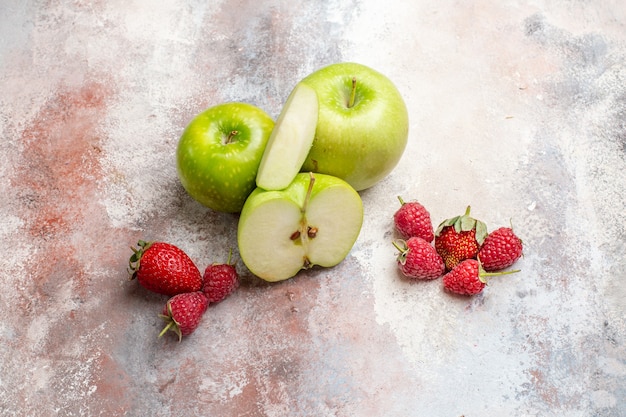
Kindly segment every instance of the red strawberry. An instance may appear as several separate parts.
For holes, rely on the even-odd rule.
[[[398,196],[401,206],[394,215],[394,223],[396,229],[405,240],[414,236],[420,237],[429,243],[433,241],[434,237],[433,227],[429,213],[423,205],[416,201],[404,202],[402,198]]]
[[[517,237],[511,228],[501,227],[488,234],[478,254],[478,257],[483,267],[487,271],[498,271],[509,267],[515,263],[522,255],[523,247],[522,240]]]
[[[159,335],[159,337],[163,336],[166,332],[171,330],[178,335],[179,341],[182,340],[182,336],[186,336],[190,334],[198,327],[199,323],[209,304],[208,300],[202,291],[193,292],[178,294],[169,299],[160,316],[167,323]]]
[[[394,241],[393,244],[400,252],[397,259],[398,266],[403,274],[408,277],[427,280],[439,278],[444,272],[445,268],[443,260],[430,243],[419,237],[410,237],[407,241],[401,240]]]
[[[443,276],[443,283],[446,290],[453,293],[464,295],[474,295],[482,292],[486,284],[486,277],[514,273],[519,272],[519,270],[510,271],[495,273],[489,273],[485,271],[477,260],[473,259],[468,259],[461,262],[452,270]]]
[[[239,285],[239,277],[235,265],[230,263],[232,252],[231,250],[227,263],[223,264],[217,263],[212,264],[207,267],[204,273],[204,284],[203,291],[207,297],[210,303],[215,303],[221,301],[237,289]]]
[[[130,248],[134,251],[129,261],[129,270],[132,274],[131,279],[137,278],[139,284],[151,291],[169,296],[201,290],[203,282],[200,272],[188,255],[176,246],[161,242],[147,242],[140,240],[137,248]]]
[[[464,215],[451,218],[444,221],[439,225],[435,233],[435,248],[445,262],[447,270],[451,270],[463,260],[476,258],[479,249],[487,234],[487,227],[483,222],[470,217],[470,206],[468,206]]]

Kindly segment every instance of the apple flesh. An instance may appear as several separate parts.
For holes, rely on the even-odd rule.
[[[258,187],[250,194],[243,207],[238,225],[238,243],[241,259],[250,271],[258,277],[271,282],[284,280],[293,277],[301,270],[315,266],[330,267],[339,264],[349,253],[359,235],[363,219],[363,206],[360,196],[351,186],[341,179],[323,174],[299,173],[288,187],[282,190],[266,190]]]
[[[266,147],[261,161],[256,179],[256,186],[269,190],[280,190],[286,188],[292,181],[301,168],[311,147],[315,134],[318,117],[318,100],[316,92],[310,87],[304,84],[297,84],[288,98],[277,120]]]
[[[384,75],[366,66],[355,63],[338,63],[322,68],[303,79],[301,83],[311,86],[317,93],[319,101],[319,112],[315,138],[309,153],[302,167],[302,171],[311,171],[333,175],[341,178],[349,183],[358,191],[371,187],[390,173],[398,163],[407,144],[409,120],[406,105],[396,86]]]
[[[202,204],[214,210],[222,212],[239,212],[248,196],[256,186],[255,181],[261,159],[275,122],[266,112],[255,106],[246,103],[232,102],[214,106],[197,115],[186,127],[179,141],[176,154],[178,176],[183,186],[190,196]]]

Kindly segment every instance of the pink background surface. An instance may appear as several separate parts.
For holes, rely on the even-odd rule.
[[[8,1],[0,4],[0,238],[0,308],[0,413],[4,416],[566,416],[626,416],[625,228],[626,162],[626,7],[622,1],[388,1],[358,0],[297,3],[286,1]],[[384,181],[361,193],[365,209],[364,229],[349,256],[337,268],[309,270],[283,283],[268,284],[251,275],[239,262],[243,286],[227,300],[210,306],[198,330],[180,344],[172,337],[156,339],[162,323],[157,316],[166,300],[127,280],[128,248],[140,239],[169,241],[185,250],[202,269],[211,262],[226,260],[229,248],[236,248],[237,216],[213,212],[188,198],[177,179],[174,158],[178,138],[192,117],[209,106],[231,100],[256,104],[275,118],[296,82],[323,65],[350,60],[368,65],[391,77],[405,98],[411,120],[409,144],[399,166]],[[439,281],[414,283],[402,278],[396,269],[392,216],[398,206],[396,195],[418,200],[428,208],[435,223],[463,212],[467,204],[492,229],[512,223],[526,245],[520,273],[493,281],[482,295],[467,299],[444,294]]]

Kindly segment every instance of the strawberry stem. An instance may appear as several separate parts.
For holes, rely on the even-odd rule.
[[[401,252],[398,255],[397,259],[403,266],[406,261],[408,250],[407,242],[401,239],[397,240],[392,241],[393,246],[398,250]]]
[[[495,276],[506,275],[520,272],[522,270],[518,269],[516,270],[505,271],[497,272],[481,272],[480,275],[489,277],[490,276]]]
[[[182,334],[179,323],[174,319],[172,309],[171,303],[168,301],[166,305],[167,309],[167,315],[159,314],[159,317],[166,321],[166,325],[160,333],[158,337],[162,337],[168,330],[174,331],[178,335],[179,343],[182,339]]]
[[[400,202],[401,206],[405,204],[405,203],[401,196],[397,196],[397,197]]]
[[[460,217],[458,223],[459,227],[457,231],[458,232],[471,230],[475,228],[476,226],[476,219],[472,218],[470,215],[470,206],[467,206],[465,213],[465,214]]]
[[[394,240],[392,243],[395,248],[401,252],[407,251],[406,250],[406,243],[402,240]],[[400,247],[399,243],[397,242],[401,242],[403,243],[403,247]]]
[[[487,282],[487,277],[491,277],[495,276],[506,275],[516,273],[522,271],[520,270],[499,271],[497,272],[486,272],[483,268],[479,260],[479,269],[478,273],[479,279],[482,282],[486,284]]]
[[[159,338],[163,336],[166,332],[172,328],[175,324],[173,320],[168,320],[167,324],[166,325],[159,334],[158,336]],[[165,316],[160,316],[163,317],[167,317]]]
[[[228,260],[227,258],[227,263],[229,266],[232,258],[232,248],[230,248],[229,251]]]

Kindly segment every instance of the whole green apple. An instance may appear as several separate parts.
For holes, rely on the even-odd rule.
[[[359,194],[347,183],[339,178],[324,174],[298,173],[289,186],[280,190],[267,190],[259,187],[252,192],[246,201],[239,220],[237,237],[240,256],[243,262],[252,273],[267,281],[279,281],[293,277],[301,270],[315,266],[330,267],[338,264],[347,256],[359,235],[363,219],[363,206]]]
[[[240,212],[246,199],[256,186],[255,179],[264,150],[274,125],[274,121],[266,112],[255,106],[246,103],[232,102],[214,106],[197,115],[185,129],[179,141],[176,154],[178,176],[188,194],[202,204],[214,210],[222,212]]]
[[[398,163],[407,144],[409,123],[406,105],[396,86],[384,75],[366,66],[355,63],[339,63],[327,66],[306,77],[301,82],[310,86],[317,92],[319,103],[318,121],[314,141],[302,168],[302,172],[311,171],[333,175],[341,178],[349,183],[358,191],[371,187],[390,173]]]

